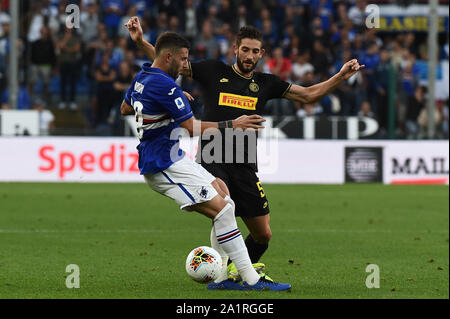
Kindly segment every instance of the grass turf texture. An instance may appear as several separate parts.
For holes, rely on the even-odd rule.
[[[265,190],[270,202],[273,237],[268,250],[262,259],[270,276],[280,282],[290,282],[293,287],[291,292],[206,291],[206,286],[192,281],[185,272],[185,259],[190,250],[197,246],[209,245],[210,221],[201,214],[181,212],[174,202],[152,191],[144,184],[84,184],[0,183],[0,298],[258,298],[449,298],[449,190],[447,186],[388,186],[375,184],[361,185],[265,185]],[[80,289],[66,289],[66,266],[70,264],[77,264],[80,269]],[[378,264],[380,271],[380,288],[368,289],[365,284],[367,264]],[[244,237],[249,232],[239,218],[239,225]]]

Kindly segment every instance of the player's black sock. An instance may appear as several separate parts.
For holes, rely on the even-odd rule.
[[[268,243],[262,244],[256,243],[250,234],[246,237],[245,243],[252,263],[257,263],[268,247]]]
[[[268,243],[264,244],[260,244],[254,241],[254,240],[250,234],[246,237],[245,243],[252,263],[257,263],[268,247]],[[231,261],[233,260],[229,259],[228,258],[228,265],[233,262]]]

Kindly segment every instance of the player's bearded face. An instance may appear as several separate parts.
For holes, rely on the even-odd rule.
[[[241,42],[238,48],[235,47],[236,58],[236,62],[241,72],[245,73],[249,73],[253,71],[256,67],[259,60],[263,56],[264,51],[261,47],[261,41],[254,39],[248,39],[244,38]]]
[[[241,57],[241,56],[238,51],[237,58],[237,63],[240,70],[245,73],[249,73],[253,71],[256,67],[259,60],[258,58],[254,63],[254,61],[250,59],[245,57]]]
[[[171,63],[169,66],[168,74],[173,78],[175,79],[179,76],[181,68],[180,65],[181,65],[176,59],[172,59]]]
[[[188,66],[188,49],[184,48],[181,48],[177,53],[173,55],[171,61],[169,65],[168,74],[175,79],[182,73],[183,69],[187,68]]]

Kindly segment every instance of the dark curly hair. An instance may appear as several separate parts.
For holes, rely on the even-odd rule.
[[[242,39],[247,38],[251,39],[255,39],[261,42],[262,44],[262,36],[260,31],[256,28],[252,26],[245,26],[241,27],[238,34],[237,33],[236,43],[237,47],[239,47],[241,43]]]
[[[156,56],[160,56],[159,55],[163,49],[176,50],[183,48],[185,48],[190,49],[190,45],[189,41],[185,39],[185,38],[174,32],[166,32],[162,34],[158,37],[158,38],[155,45]]]

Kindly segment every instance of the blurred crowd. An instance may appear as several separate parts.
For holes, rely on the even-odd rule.
[[[386,138],[390,119],[389,100],[394,98],[395,138],[422,138],[426,136],[427,116],[426,110],[428,57],[426,33],[401,33],[383,34],[364,26],[366,0],[157,0],[36,0],[21,2],[20,39],[17,43],[20,55],[20,87],[18,101],[18,109],[34,108],[54,111],[81,112],[95,132],[109,135],[122,134],[119,107],[126,89],[147,58],[132,42],[124,25],[131,16],[140,16],[145,39],[154,44],[159,34],[166,31],[179,32],[189,39],[192,45],[190,60],[210,58],[219,59],[229,64],[234,63],[233,39],[242,25],[254,25],[262,32],[265,55],[258,65],[258,70],[275,74],[288,82],[309,86],[327,79],[338,71],[346,61],[356,57],[367,68],[345,82],[333,93],[317,103],[306,105],[282,99],[269,101],[266,106],[265,115],[302,117],[310,115],[366,116],[375,118],[380,124],[379,137]],[[449,57],[448,34],[440,35],[438,78],[441,84],[436,104],[435,117],[438,138],[448,138],[448,63]],[[7,1],[1,1],[0,24],[0,87],[2,108],[8,108],[8,90],[7,85],[10,20]],[[179,82],[195,99],[191,106],[198,118],[203,111],[201,87],[189,78],[180,78]],[[80,9],[79,25],[74,28],[66,28],[66,21],[70,12],[66,12],[67,4],[76,4]]]

